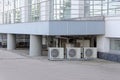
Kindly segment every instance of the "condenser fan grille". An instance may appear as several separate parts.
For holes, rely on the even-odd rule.
[[[93,51],[91,49],[87,49],[85,52],[85,54],[87,57],[91,57],[93,55]]]
[[[69,56],[71,57],[75,57],[76,55],[76,51],[74,49],[70,49],[69,52]]]
[[[53,49],[51,52],[51,56],[54,57],[58,57],[59,55],[59,51],[57,49]]]

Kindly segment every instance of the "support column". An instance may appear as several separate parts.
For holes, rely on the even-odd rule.
[[[7,34],[7,50],[14,50],[16,47],[16,36],[13,34]]]
[[[42,50],[42,36],[32,35],[30,35],[30,50],[29,55],[32,56],[41,56]]]
[[[90,45],[91,47],[95,47],[94,44],[94,37],[91,37],[90,41]]]
[[[58,45],[58,39],[56,37],[56,47],[60,47]]]
[[[44,45],[48,44],[46,42],[46,37],[44,36],[42,36],[42,44]]]
[[[97,36],[97,47],[99,52],[109,52],[110,48],[110,39],[105,37],[106,36]]]

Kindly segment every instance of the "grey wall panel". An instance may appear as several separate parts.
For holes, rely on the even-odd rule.
[[[99,20],[101,21],[90,21],[84,20],[82,21],[51,21],[49,24],[49,34],[52,35],[100,35],[105,34],[105,25],[104,21]]]
[[[40,22],[26,23],[10,24],[0,25],[0,33],[6,33],[21,34],[28,34],[43,35],[100,35],[105,34],[105,25],[104,21],[91,21],[82,20],[78,21],[52,21]]]
[[[84,21],[69,21],[71,22],[67,22],[69,23],[68,28],[68,35],[83,35],[81,34],[85,35],[86,33],[86,26]]]
[[[104,21],[87,21],[86,23],[86,27],[87,31],[86,29],[87,34],[97,34],[95,35],[100,34],[105,34],[105,25]]]
[[[53,21],[49,23],[49,34],[52,35],[67,35],[68,33],[67,29],[68,27],[67,28],[68,23],[65,21]]]

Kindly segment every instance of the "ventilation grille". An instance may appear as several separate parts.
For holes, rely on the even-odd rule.
[[[86,57],[91,57],[93,54],[93,50],[91,49],[87,49],[85,52]]]
[[[71,57],[75,57],[76,55],[76,50],[72,49],[70,49],[69,52],[69,56]]]
[[[51,49],[51,56],[56,58],[57,57],[59,56],[59,51],[57,49],[53,49],[52,51]]]

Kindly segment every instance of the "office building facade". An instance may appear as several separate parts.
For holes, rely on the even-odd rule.
[[[28,47],[29,47],[29,52],[30,56],[40,56],[45,46],[46,50],[49,47],[62,47],[66,48],[67,46],[80,47],[97,47],[98,51],[98,52],[109,53],[119,53],[120,47],[120,34],[119,30],[120,20],[119,14],[120,16],[120,1],[116,0],[1,0],[0,3],[0,31],[1,35],[0,36],[1,46],[6,45],[8,50],[12,50],[16,48],[18,44],[19,45],[23,46],[24,45]],[[21,43],[24,42],[25,44]]]

